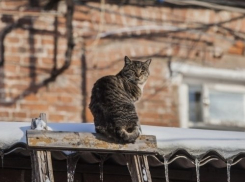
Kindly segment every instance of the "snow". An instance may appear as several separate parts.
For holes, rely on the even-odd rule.
[[[220,131],[208,130],[193,129],[173,128],[162,127],[146,126],[142,126],[143,134],[150,135],[155,135],[157,138],[157,143],[159,151],[162,155],[166,155],[178,150],[179,149],[184,149],[190,154],[195,156],[199,156],[213,150],[217,152],[225,158],[228,158],[236,155],[242,152],[245,152],[245,133],[243,132]]]
[[[26,130],[30,130],[31,128],[31,122],[0,122],[0,149],[4,150],[9,148],[13,145],[17,143],[26,143]],[[84,132],[90,132],[94,133],[95,132],[94,125],[92,124],[71,123],[48,123],[48,127],[50,130],[57,131],[65,131]]]
[[[41,118],[38,118],[34,119],[35,120],[31,123],[35,125],[31,128],[36,128],[33,130],[46,130],[46,129],[50,131],[52,131],[52,129],[51,128],[47,126],[46,122],[40,119]]]
[[[211,150],[216,151],[226,159],[245,151],[245,132],[232,132],[224,131],[204,130],[190,129],[174,128],[164,127],[148,126],[142,125],[142,133],[146,135],[155,135],[157,139],[157,144],[159,151],[160,155],[167,155],[173,153],[179,149],[183,149],[187,151],[190,155],[198,156],[206,153]],[[22,143],[26,143],[26,130],[30,129],[30,123],[20,122],[0,122],[0,149],[4,150],[9,148],[13,145],[20,142]],[[54,131],[63,131],[84,132],[88,132],[95,133],[94,124],[84,123],[48,123],[48,127]]]

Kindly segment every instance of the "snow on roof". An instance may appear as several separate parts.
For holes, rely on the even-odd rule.
[[[205,154],[210,151],[215,151],[225,158],[229,158],[236,155],[240,153],[245,153],[245,133],[243,132],[218,131],[212,130],[188,129],[178,128],[161,127],[147,126],[143,126],[142,129],[144,134],[155,135],[157,138],[157,145],[159,149],[159,153],[165,155],[176,151],[181,149],[185,150],[190,154],[196,156],[200,155]]]
[[[237,155],[241,153],[245,153],[245,132],[235,132],[221,131],[207,130],[191,129],[173,128],[165,127],[147,126],[143,125],[142,128],[143,134],[148,135],[155,135],[157,139],[157,144],[159,151],[160,155],[167,155],[179,150],[185,150],[192,155],[197,156],[205,154],[210,151],[215,151],[217,152],[226,159]],[[20,122],[0,122],[0,149],[5,150],[9,149],[14,145],[18,143],[26,143],[26,130],[30,129],[30,123]],[[48,123],[48,126],[54,131],[63,131],[86,132],[95,133],[94,124],[84,123]]]

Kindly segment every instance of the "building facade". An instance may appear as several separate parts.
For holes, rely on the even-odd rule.
[[[145,87],[143,97],[136,104],[141,124],[164,126],[209,128],[242,130],[245,125],[244,72],[245,65],[244,58],[244,42],[245,22],[244,15],[233,10],[224,10],[193,5],[184,6],[169,3],[133,4],[121,4],[113,2],[104,3],[104,1],[82,3],[78,1],[75,6],[72,23],[73,29],[74,46],[70,65],[66,69],[61,70],[65,62],[65,56],[67,49],[66,4],[61,0],[54,9],[43,11],[46,2],[39,1],[33,4],[26,0],[2,0],[0,4],[1,11],[0,36],[1,59],[0,98],[0,117],[2,121],[29,121],[33,118],[38,117],[40,112],[46,112],[49,122],[93,122],[93,118],[88,108],[92,87],[95,81],[102,76],[116,74],[120,71],[124,64],[124,56],[126,55],[132,59],[140,60],[153,59],[150,68],[151,74]],[[54,77],[58,72],[58,76]]]

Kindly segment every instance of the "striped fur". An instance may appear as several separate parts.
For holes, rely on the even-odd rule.
[[[138,118],[134,104],[141,96],[143,87],[149,75],[149,67],[151,60],[147,60],[146,62],[132,61],[126,56],[125,59],[125,64],[122,70],[116,75],[110,76],[106,76],[99,79],[94,85],[92,92],[91,101],[89,107],[94,117],[94,121],[96,129],[96,132],[104,134],[108,137],[113,139],[117,142],[128,143],[133,143],[137,138],[140,134],[140,126]]]

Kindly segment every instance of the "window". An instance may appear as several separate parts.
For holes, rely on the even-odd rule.
[[[191,85],[187,88],[189,88],[189,94],[188,92],[189,100],[188,106],[189,116],[189,120],[193,122],[199,122],[203,121],[202,116],[202,93],[201,86],[193,85]]]
[[[211,120],[215,121],[228,122],[244,122],[244,94],[242,93],[233,93],[227,92],[213,91],[211,90],[209,94],[210,103],[209,104],[209,111],[208,109],[210,121]]]
[[[172,67],[174,73],[174,77],[178,77],[179,91],[179,101],[180,121],[182,127],[215,129],[230,130],[245,130],[245,73],[237,71],[210,68],[206,68],[195,66],[179,65],[176,67]]]
[[[215,125],[232,126],[230,127],[239,126],[245,126],[245,90],[243,91],[237,87],[233,85],[215,84],[210,85],[206,82],[205,84],[199,85],[188,84],[188,111],[190,126],[198,126],[198,123],[203,123],[207,125]],[[233,89],[224,89],[227,87],[231,87]]]

